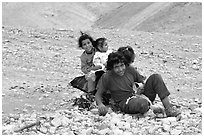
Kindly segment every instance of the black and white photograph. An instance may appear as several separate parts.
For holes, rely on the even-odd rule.
[[[197,135],[202,136],[202,116],[202,17],[202,1],[181,2],[155,1],[75,1],[17,2],[1,1],[2,13],[2,44],[1,48],[2,58],[2,88],[1,96],[2,106],[1,135]]]

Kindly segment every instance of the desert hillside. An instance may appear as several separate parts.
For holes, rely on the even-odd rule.
[[[121,5],[120,3],[72,3],[70,2],[66,3],[60,2],[62,3],[53,2],[55,3],[31,3],[33,2],[25,3],[20,2],[14,3],[16,2],[12,3],[3,3],[2,6],[2,24],[4,25],[19,26],[29,27],[40,28],[53,28],[57,29],[61,28],[72,29],[90,29],[90,28],[98,18],[100,16],[107,13]]]
[[[64,3],[25,3],[16,2],[12,3],[2,3],[2,24],[5,25],[30,27],[39,28],[52,28],[57,29],[61,28],[70,29],[77,29],[86,30],[92,27],[96,28],[113,29],[123,29],[139,31],[170,33],[193,35],[202,35],[202,4],[197,2],[198,3],[186,3],[182,2],[180,3],[158,2],[157,3],[151,2],[134,2],[130,3],[124,2],[115,2],[87,3],[89,2],[81,3],[70,3],[72,2]]]

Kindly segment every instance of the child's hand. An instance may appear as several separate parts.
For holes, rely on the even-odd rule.
[[[103,104],[102,104],[98,106],[99,114],[100,115],[105,116],[106,115],[108,111],[107,107]]]

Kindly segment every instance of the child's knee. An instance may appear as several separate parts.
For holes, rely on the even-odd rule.
[[[147,112],[150,108],[150,106],[149,102],[144,102],[142,103],[141,104],[140,109],[140,113],[143,114]]]
[[[150,78],[157,79],[161,79],[162,78],[160,74],[154,73],[156,74],[152,74],[150,77]]]

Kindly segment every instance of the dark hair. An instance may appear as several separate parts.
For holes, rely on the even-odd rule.
[[[134,63],[135,55],[133,48],[129,46],[125,46],[127,47],[120,47],[118,50],[118,52],[122,53],[126,60],[129,66],[133,61]]]
[[[95,43],[92,37],[87,34],[82,32],[83,31],[79,31],[81,32],[81,35],[78,40],[78,44],[81,49],[82,47],[82,41],[88,39],[89,39],[94,47],[95,44],[93,43]]]
[[[101,47],[107,39],[103,37],[101,38],[96,39],[94,47],[99,51],[100,51],[98,47]]]
[[[116,64],[123,63],[126,65],[127,65],[127,63],[125,57],[119,52],[113,52],[108,55],[107,66],[106,65],[107,70],[112,70],[114,65]]]

